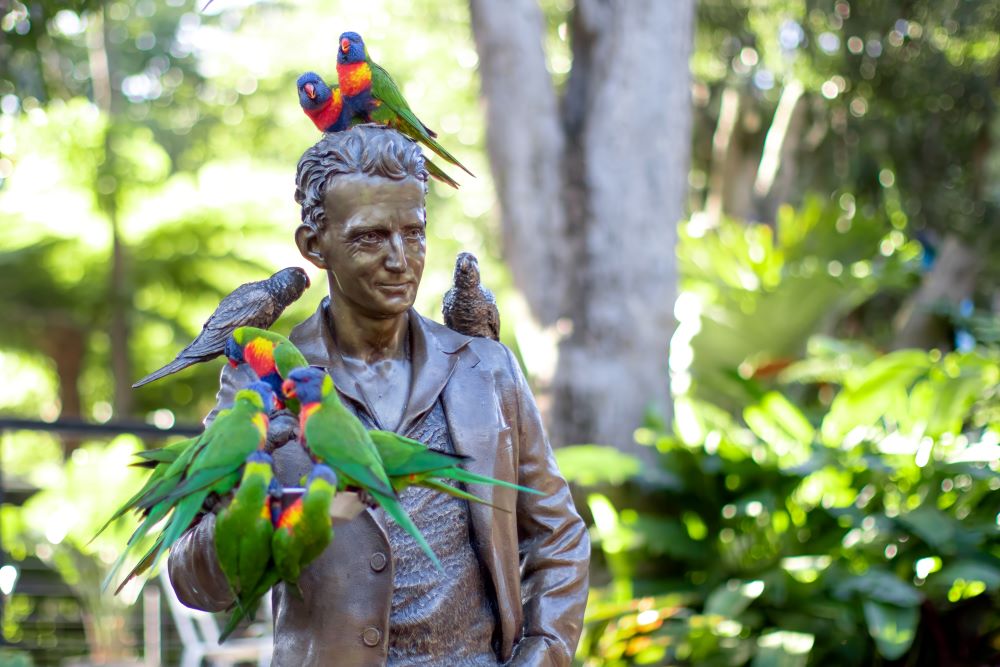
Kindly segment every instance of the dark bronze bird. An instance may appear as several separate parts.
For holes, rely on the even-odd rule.
[[[470,253],[462,252],[457,256],[453,280],[453,286],[445,295],[443,303],[443,315],[445,323],[449,328],[468,336],[489,338],[499,341],[500,319],[494,296],[490,290],[482,286],[477,258]]]
[[[235,329],[246,325],[266,330],[276,321],[286,307],[298,299],[310,284],[307,274],[300,267],[289,267],[277,272],[268,279],[241,285],[222,300],[219,305],[203,326],[201,333],[168,364],[131,385],[136,388],[184,369],[197,363],[210,360],[224,353],[226,342]]]

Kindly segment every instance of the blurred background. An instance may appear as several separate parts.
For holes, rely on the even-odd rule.
[[[477,178],[458,174],[460,191],[432,183],[428,200],[428,261],[417,309],[438,320],[457,251],[473,251],[502,308],[502,339],[521,359],[594,540],[591,598],[577,660],[580,665],[1000,665],[1000,296],[997,291],[1000,190],[1000,3],[996,0],[670,0],[387,0],[356,2],[214,0],[206,9],[187,0],[0,0],[0,363],[2,664],[175,664],[203,639],[150,581],[111,597],[99,584],[131,531],[125,523],[87,544],[108,513],[134,491],[142,476],[126,466],[133,452],[191,431],[213,405],[220,364],[205,364],[133,392],[130,383],[174,357],[229,290],[301,260],[291,239],[299,214],[293,199],[295,162],[319,135],[297,106],[294,79],[307,69],[334,79],[336,38],[344,29],[361,32],[373,57],[394,75],[413,108]],[[275,326],[284,333],[314,310],[327,285],[311,266],[313,286]]]

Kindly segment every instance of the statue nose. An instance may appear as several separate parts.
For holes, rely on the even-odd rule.
[[[390,240],[385,265],[387,269],[396,272],[404,272],[407,267],[407,263],[403,240],[401,236],[397,234],[393,234]]]

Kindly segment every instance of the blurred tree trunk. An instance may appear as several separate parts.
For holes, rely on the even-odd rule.
[[[129,313],[131,309],[131,290],[127,273],[127,253],[121,235],[118,206],[116,156],[113,144],[113,133],[116,127],[115,117],[119,111],[120,102],[112,81],[113,63],[111,55],[106,5],[92,15],[96,19],[89,38],[89,54],[94,102],[105,115],[107,122],[104,134],[104,158],[95,175],[95,187],[100,207],[107,217],[111,229],[112,249],[109,295],[109,323],[110,355],[114,394],[114,412],[118,418],[127,417],[132,413],[131,367],[129,355]]]
[[[550,432],[554,443],[600,442],[632,449],[632,434],[650,403],[670,418],[667,345],[674,327],[672,311],[676,293],[676,225],[683,216],[689,156],[691,106],[688,62],[693,44],[694,0],[577,0],[571,19],[572,69],[561,100],[545,64],[543,17],[536,0],[470,0],[473,30],[481,65],[482,92],[487,105],[487,144],[502,211],[505,251],[515,279],[538,321],[561,332],[557,369],[551,385]]]
[[[80,392],[79,383],[86,354],[86,341],[87,331],[82,327],[70,322],[50,321],[45,328],[45,333],[39,341],[40,347],[54,362],[59,385],[60,417],[78,419],[82,417],[83,406]],[[60,436],[64,459],[68,459],[73,451],[83,443],[81,439],[64,434]]]

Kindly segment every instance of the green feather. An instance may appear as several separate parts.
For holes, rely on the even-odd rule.
[[[269,462],[251,461],[246,464],[238,489],[229,504],[217,515],[215,527],[215,544],[220,565],[238,599],[247,592],[256,588],[270,560],[270,547],[273,531],[269,509],[270,497],[268,493],[274,473]]]
[[[391,126],[407,136],[425,145],[448,162],[460,168],[470,175],[475,176],[449,152],[434,139],[435,135],[416,116],[406,101],[395,82],[385,69],[375,63],[366,55],[372,78],[371,89],[373,97],[382,103],[370,112],[371,121]]]

